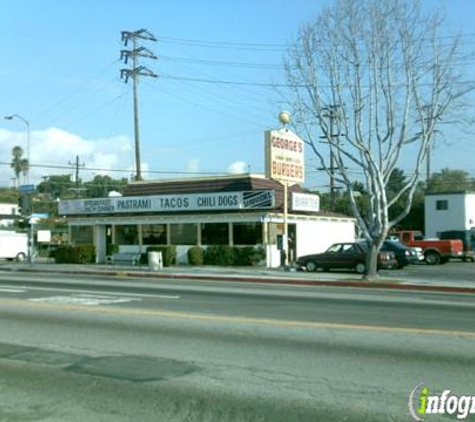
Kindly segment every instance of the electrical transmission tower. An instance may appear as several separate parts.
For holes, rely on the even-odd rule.
[[[158,41],[150,32],[145,29],[141,29],[135,32],[125,31],[121,31],[121,38],[126,48],[129,41],[132,41],[132,50],[121,50],[121,57],[126,65],[131,57],[131,69],[121,69],[121,77],[127,83],[130,77],[133,81],[133,100],[134,122],[135,157],[136,171],[135,180],[142,180],[141,172],[140,151],[140,145],[138,107],[138,84],[140,76],[157,77],[155,73],[143,66],[139,66],[139,58],[158,59],[151,51],[144,47],[139,46],[139,40]]]

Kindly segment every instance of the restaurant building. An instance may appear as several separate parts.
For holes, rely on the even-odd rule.
[[[191,246],[226,245],[237,246],[262,245],[266,252],[266,266],[276,267],[282,264],[277,240],[284,232],[284,185],[278,181],[259,175],[245,174],[227,176],[131,182],[127,187],[123,196],[91,199],[63,200],[59,202],[59,214],[67,218],[69,226],[71,243],[90,243],[96,245],[97,263],[105,263],[108,244],[118,244],[121,252],[145,252],[148,245],[177,245],[177,264],[187,264],[187,251]],[[320,210],[318,195],[307,194],[297,183],[288,187],[288,206],[285,220],[288,228],[289,257],[292,261],[298,256],[322,251],[335,242],[353,241],[355,237],[355,220],[349,217]]]

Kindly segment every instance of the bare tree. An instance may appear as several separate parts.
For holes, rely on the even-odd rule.
[[[444,116],[454,108],[462,97],[474,88],[474,84],[463,81],[459,71],[462,51],[458,37],[440,35],[443,19],[439,14],[423,15],[417,0],[336,0],[333,6],[326,9],[312,21],[301,28],[298,38],[286,58],[286,77],[291,90],[286,95],[294,116],[295,129],[304,139],[318,158],[322,167],[339,183],[344,185],[349,195],[353,211],[363,236],[370,244],[365,279],[377,279],[377,254],[389,230],[409,213],[413,196],[421,169],[435,131]],[[369,218],[363,218],[358,208],[353,188],[355,170],[363,175],[370,200]],[[401,160],[413,169],[401,190],[389,199],[386,189],[392,172]],[[388,215],[388,209],[402,198],[406,199],[403,212],[390,221]],[[327,146],[321,143],[321,133],[331,152],[331,166],[326,159]]]

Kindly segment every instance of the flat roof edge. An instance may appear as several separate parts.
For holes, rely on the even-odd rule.
[[[426,196],[448,195],[475,195],[475,191],[470,191],[466,190],[468,191],[451,191],[431,192],[426,192],[425,195]]]

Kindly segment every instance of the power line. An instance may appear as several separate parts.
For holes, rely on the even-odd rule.
[[[194,174],[207,174],[211,175],[228,174],[228,172],[206,171],[188,171],[166,170],[144,170],[143,173],[158,174],[174,174],[181,175]],[[132,171],[129,169],[121,169],[105,168],[83,167],[84,172],[85,171],[110,172],[116,172],[129,173]],[[32,164],[31,167],[39,168],[54,169],[60,169],[71,170],[71,165],[60,165]],[[10,163],[6,162],[0,162],[0,165],[6,165],[10,166]]]
[[[257,121],[252,121],[248,119],[248,115],[244,118],[231,114],[222,110],[227,110],[227,108],[223,108],[219,110],[215,108],[193,101],[188,98],[181,97],[175,93],[169,92],[161,87],[161,92],[167,95],[172,98],[180,100],[186,103],[186,104],[190,104],[205,110],[228,117],[233,118],[231,119],[237,120],[260,127],[261,123]]]
[[[204,83],[213,84],[233,85],[244,86],[269,87],[269,88],[282,87],[292,87],[292,85],[279,83],[277,84],[268,83],[260,82],[245,82],[224,80],[214,79],[205,79],[201,78],[185,77],[169,75],[161,75],[161,78],[166,79],[183,81]],[[306,87],[305,85],[300,87]]]
[[[68,93],[55,103],[35,116],[34,120],[40,119],[47,115],[64,103],[64,102],[77,93],[81,93],[92,84],[97,81],[98,77],[105,73],[109,69],[120,61],[117,59],[110,63],[109,63],[98,71],[95,75],[90,78],[83,84],[79,85]],[[63,114],[65,110],[61,110]]]
[[[225,80],[213,79],[207,79],[187,77],[176,76],[170,75],[160,75],[164,79],[177,80],[193,82],[213,84],[233,85],[252,86],[275,88],[312,88],[313,86],[309,84],[295,84],[275,83],[253,82],[245,82]],[[456,82],[456,86],[457,85],[475,84],[475,80],[466,80],[464,81]],[[394,87],[399,86],[406,86],[406,83],[393,83],[390,86]],[[432,83],[419,83],[418,86],[432,86]],[[332,86],[319,85],[319,87],[324,88],[332,88]]]
[[[129,89],[121,94],[109,100],[101,105],[90,111],[81,117],[69,123],[67,123],[67,126],[70,127],[75,125],[81,122],[89,117],[97,114],[97,112],[102,110],[106,108],[110,105],[114,103],[127,95],[130,91]]]
[[[273,63],[249,62],[224,61],[204,59],[197,59],[172,56],[162,56],[158,57],[163,61],[167,61],[175,63],[185,63],[202,65],[226,67],[271,70],[283,70],[287,68],[298,69],[298,66],[294,65],[289,65],[285,66],[281,64]],[[450,61],[452,65],[469,65],[475,63],[475,59],[468,57],[461,57],[458,59]],[[315,64],[314,67],[320,69],[330,70],[330,66],[319,65]],[[424,61],[418,64],[428,64],[433,63],[430,61]],[[388,67],[381,67],[381,69],[388,69]],[[397,65],[402,66],[402,63],[396,63]]]
[[[224,48],[230,48],[239,50],[262,51],[282,51],[287,49],[292,46],[292,43],[255,43],[235,42],[225,41],[207,40],[191,39],[168,37],[160,37],[159,41],[165,43],[185,45],[195,47]],[[465,39],[475,37],[475,33],[462,34],[449,34],[438,37],[438,40],[454,39],[455,38]],[[426,39],[422,41],[432,41],[431,37]],[[472,40],[469,44],[473,44]]]
[[[161,55],[159,59],[172,62],[181,62],[195,64],[199,64],[215,66],[232,67],[240,68],[263,69],[284,69],[285,67],[279,64],[271,64],[252,62],[244,62],[224,61],[201,59],[193,59],[181,57],[165,56]]]
[[[232,48],[238,50],[261,51],[279,52],[289,47],[285,44],[272,44],[250,43],[244,43],[220,41],[209,41],[203,40],[189,39],[166,37],[160,37],[160,42],[190,46],[197,47],[204,47],[222,49],[227,49]]]

